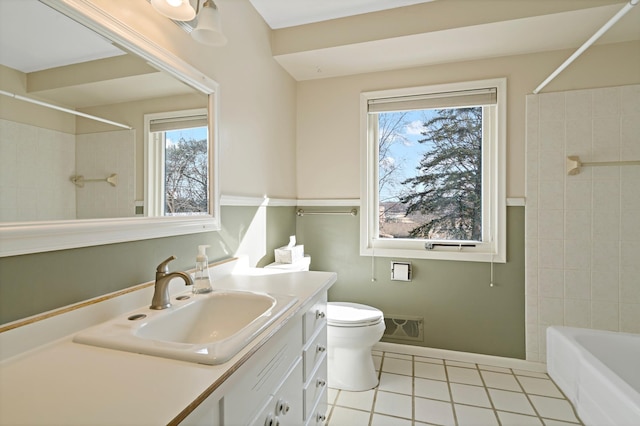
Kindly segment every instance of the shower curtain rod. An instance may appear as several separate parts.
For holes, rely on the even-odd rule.
[[[79,116],[115,126],[129,130],[133,129],[133,127],[113,121],[95,116],[70,109],[51,104],[16,94],[2,90],[0,90],[0,95],[7,96],[19,100],[24,101],[49,108]]]
[[[606,23],[590,38],[550,75],[533,91],[533,94],[537,94],[550,82],[568,66],[579,56],[607,31],[620,19],[636,5],[640,0],[630,0],[627,4]]]

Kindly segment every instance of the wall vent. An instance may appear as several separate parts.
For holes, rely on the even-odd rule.
[[[384,319],[386,328],[383,337],[394,340],[413,341],[424,341],[424,336],[423,329],[424,319],[420,317],[397,315],[386,316],[386,314]]]

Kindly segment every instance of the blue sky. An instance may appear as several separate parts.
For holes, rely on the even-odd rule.
[[[197,128],[181,129],[177,130],[167,131],[165,135],[166,139],[166,145],[168,146],[176,143],[182,138],[189,140],[193,139],[197,140],[206,139],[207,137],[207,127],[199,127]]]

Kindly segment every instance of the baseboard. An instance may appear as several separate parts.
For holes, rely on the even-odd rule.
[[[537,372],[541,372],[546,373],[546,363],[535,362],[519,359],[482,354],[455,351],[433,348],[385,342],[379,342],[374,346],[374,350],[433,358],[439,358],[485,365]]]

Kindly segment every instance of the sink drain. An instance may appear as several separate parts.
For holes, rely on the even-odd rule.
[[[176,300],[186,300],[190,298],[190,296],[186,295],[182,295],[184,296],[180,296],[176,297]]]

